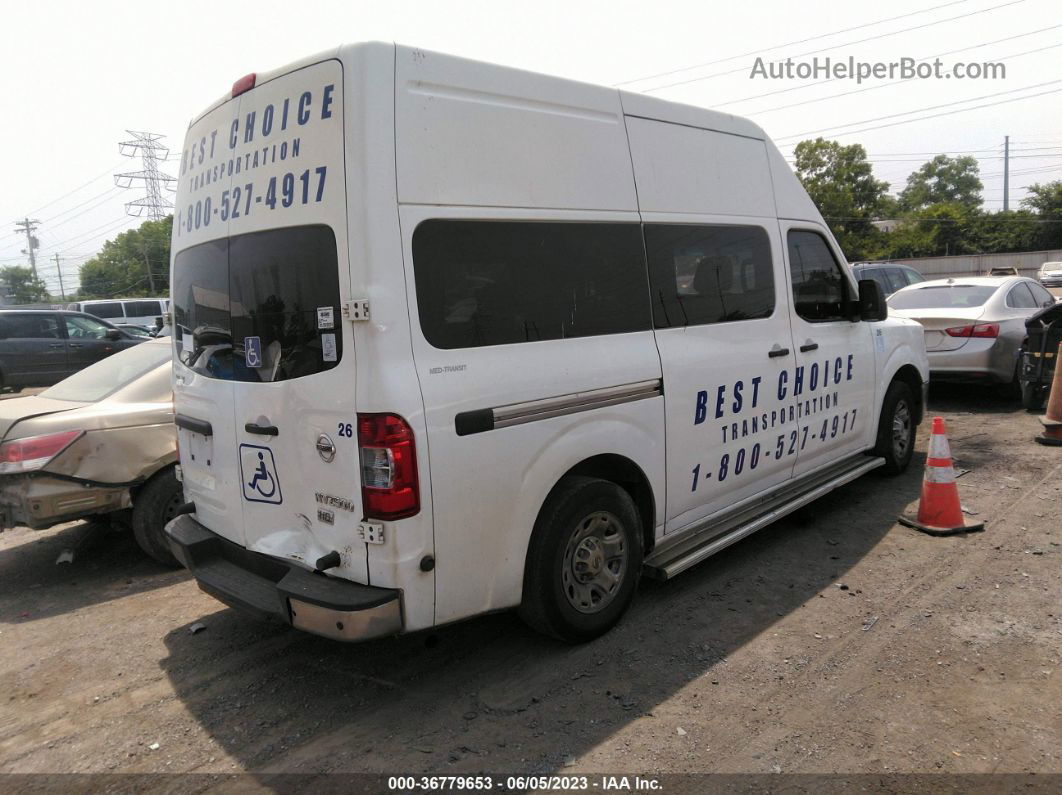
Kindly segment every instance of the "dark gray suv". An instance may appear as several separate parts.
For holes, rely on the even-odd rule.
[[[58,310],[16,310],[0,310],[0,390],[17,392],[23,387],[52,385],[87,366],[115,352],[143,342],[145,338],[133,336],[100,319],[84,313]]]
[[[856,263],[852,267],[853,273],[857,281],[861,279],[871,279],[880,284],[886,297],[908,285],[926,281],[925,277],[915,269],[899,263],[883,262]]]

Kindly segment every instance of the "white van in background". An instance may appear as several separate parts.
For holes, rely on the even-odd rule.
[[[164,317],[169,307],[169,298],[125,298],[123,299],[94,299],[70,303],[65,307],[69,310],[85,312],[115,324],[128,324],[155,327],[157,318]]]
[[[929,375],[920,325],[890,318],[879,285],[854,280],[827,226],[775,146],[755,124],[732,116],[634,94],[388,44],[347,45],[274,72],[248,75],[190,124],[182,156],[172,246],[175,408],[186,503],[167,529],[173,551],[208,593],[230,604],[330,638],[353,640],[433,627],[493,610],[517,608],[532,626],[569,640],[586,640],[611,628],[631,603],[641,573],[667,579],[813,499],[876,468],[900,473],[910,460]]]

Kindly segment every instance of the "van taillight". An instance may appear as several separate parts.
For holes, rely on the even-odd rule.
[[[407,518],[419,512],[419,487],[414,436],[412,430],[402,417],[392,414],[359,414],[357,421],[362,483],[363,509],[366,517],[388,520]]]
[[[232,87],[232,92],[231,96],[234,98],[239,95],[248,91],[255,86],[256,78],[256,73],[250,73],[235,81]]]

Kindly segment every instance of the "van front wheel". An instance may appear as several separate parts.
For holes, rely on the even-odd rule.
[[[898,380],[891,383],[884,398],[879,423],[876,447],[872,453],[885,459],[884,474],[895,475],[904,472],[912,459],[916,432],[916,426],[914,420],[914,398],[911,388],[905,383]]]
[[[619,621],[633,599],[640,573],[643,555],[641,521],[637,508],[628,493],[614,483],[596,478],[573,476],[561,481],[553,491],[541,511],[534,528],[525,569],[523,598],[519,611],[522,618],[533,628],[569,642],[587,641],[606,632]]]

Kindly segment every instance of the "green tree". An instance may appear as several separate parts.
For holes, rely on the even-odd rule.
[[[979,252],[971,234],[971,224],[978,215],[969,213],[963,205],[956,203],[937,203],[909,216],[889,235],[885,258],[899,258],[941,256]]]
[[[80,274],[79,296],[85,298],[117,297],[153,295],[165,296],[169,294],[169,272],[170,240],[173,217],[169,216],[161,220],[144,222],[138,228],[121,233],[115,239],[105,242],[98,254],[83,265]]]
[[[1035,214],[1026,210],[989,213],[979,213],[970,218],[970,235],[973,242],[973,247],[977,252],[990,253],[1001,253],[1034,250],[1037,246],[1037,238],[1041,227]]]
[[[1062,248],[1062,179],[1044,184],[1035,183],[1028,187],[1028,194],[1022,201],[1022,207],[1037,214],[1038,223],[1033,245],[1033,249],[1049,249]]]
[[[794,149],[796,174],[830,227],[849,260],[864,259],[882,245],[882,234],[872,223],[884,205],[888,183],[875,179],[864,148],[860,144],[843,145],[835,141],[820,138],[802,141]]]
[[[0,288],[11,304],[28,304],[44,302],[50,298],[46,286],[43,281],[33,275],[33,271],[30,267],[20,266],[7,266],[0,269]]]
[[[976,210],[981,206],[983,185],[979,177],[979,168],[977,160],[970,156],[953,158],[946,155],[938,155],[908,176],[906,188],[900,193],[900,207],[907,211],[916,211],[941,203],[959,204],[968,210]]]

